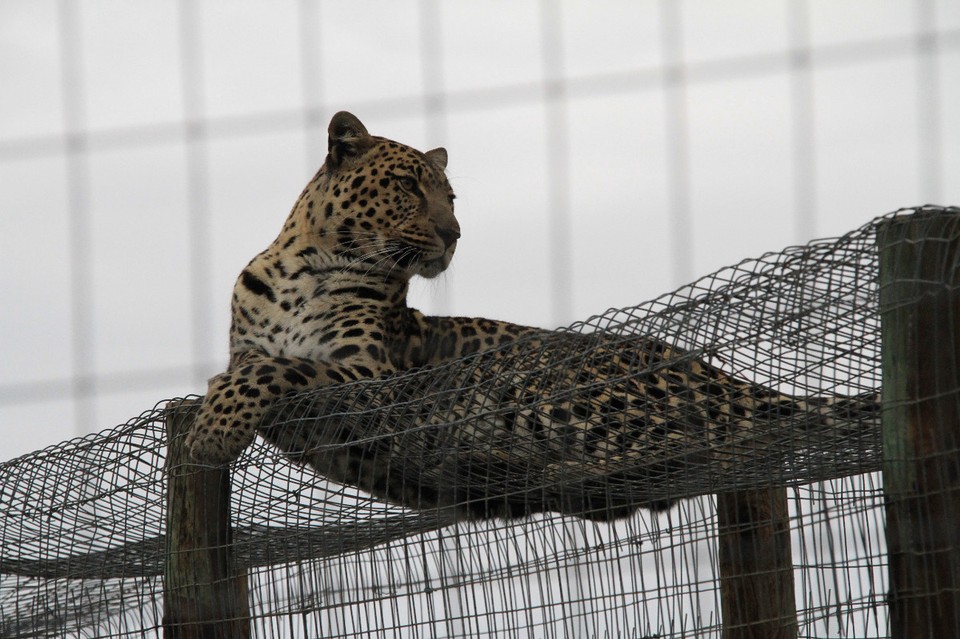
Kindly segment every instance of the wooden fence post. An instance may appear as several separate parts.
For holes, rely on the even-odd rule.
[[[166,554],[163,584],[164,613],[162,622],[164,639],[211,639],[246,638],[250,636],[250,619],[246,574],[232,566],[230,515],[230,481],[228,468],[207,468],[192,464],[183,442],[200,402],[182,402],[167,407],[167,454],[166,467],[167,487]]]
[[[892,219],[878,228],[883,370],[883,481],[886,505],[891,637],[903,638],[960,637],[960,216],[920,211],[912,216]]]
[[[720,586],[723,628],[722,639],[795,639],[797,635],[797,620],[787,496],[786,487],[717,494],[717,503]]]

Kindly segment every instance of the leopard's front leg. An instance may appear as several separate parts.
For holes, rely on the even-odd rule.
[[[315,387],[339,383],[358,378],[353,370],[340,363],[315,362],[301,358],[268,356],[254,350],[237,357],[231,369],[210,379],[206,396],[186,442],[187,446],[195,460],[202,463],[221,464],[234,460],[254,439],[257,426],[272,404],[282,396]]]

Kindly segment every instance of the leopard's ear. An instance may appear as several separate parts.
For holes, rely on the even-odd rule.
[[[371,145],[372,139],[367,130],[357,117],[347,111],[340,111],[333,116],[328,128],[328,150],[327,163],[336,168],[347,158],[360,155]]]
[[[428,151],[424,154],[429,161],[442,170],[446,168],[448,160],[448,155],[446,149],[442,147],[439,147]]]

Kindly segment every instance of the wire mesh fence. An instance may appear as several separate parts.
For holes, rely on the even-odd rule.
[[[788,576],[771,582],[796,606],[767,618],[793,637],[891,637],[890,559],[885,512],[892,500],[881,437],[881,299],[892,309],[908,308],[914,300],[889,295],[881,286],[878,230],[893,220],[947,220],[947,244],[960,241],[960,209],[925,207],[900,211],[843,236],[741,262],[641,306],[609,311],[563,330],[446,365],[380,380],[330,387],[284,399],[260,428],[264,436],[231,467],[231,487],[206,483],[204,518],[221,509],[230,522],[216,544],[220,591],[241,592],[243,604],[230,612],[245,632],[264,637],[508,637],[729,637],[748,598],[728,598],[730,556],[747,566],[755,549],[734,547],[764,511],[780,537]],[[166,504],[180,507],[171,482],[188,468],[167,448],[171,423],[188,422],[196,401],[165,403],[120,427],[0,464],[0,635],[14,637],[175,636],[169,609],[176,585],[170,575],[171,557],[193,562],[197,554],[179,554],[183,527],[172,530]],[[937,278],[917,270],[915,277],[955,301],[959,259],[955,250],[938,263]],[[885,387],[885,412],[923,405],[923,393],[890,396]],[[947,369],[931,387],[956,405],[960,391]],[[960,593],[960,572],[940,589]],[[732,504],[746,504],[744,512],[725,512]]]

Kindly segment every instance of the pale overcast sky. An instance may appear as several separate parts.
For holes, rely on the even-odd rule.
[[[0,5],[0,287],[0,460],[125,421],[166,398],[204,391],[204,379],[226,363],[229,297],[235,275],[250,258],[272,241],[299,191],[323,159],[326,123],[336,110],[350,109],[375,133],[422,148],[447,146],[463,236],[450,274],[415,288],[412,303],[430,312],[479,315],[553,327],[615,307],[638,304],[727,264],[817,237],[841,234],[893,209],[924,203],[960,204],[960,3],[950,0],[595,1],[587,2],[462,1],[300,2],[289,0],[175,2],[4,0]]]

